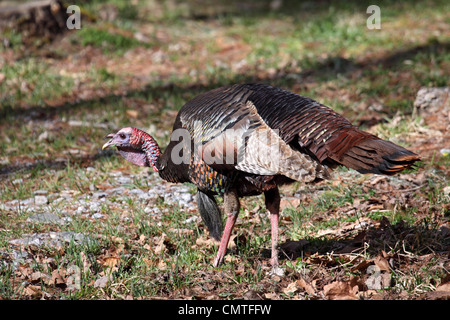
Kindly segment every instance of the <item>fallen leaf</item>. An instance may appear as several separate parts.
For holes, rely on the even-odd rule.
[[[315,294],[315,290],[312,284],[310,284],[307,282],[302,278],[301,277],[298,281],[297,279],[297,285],[301,288],[305,290],[308,294]]]
[[[167,246],[165,245],[169,242],[169,238],[164,232],[160,237],[156,246],[154,250],[154,252],[157,256],[158,255],[161,253],[166,251],[167,250]]]
[[[295,282],[291,282],[287,287],[282,290],[283,292],[284,293],[288,295],[295,293],[299,288],[297,281],[293,281]]]
[[[126,114],[131,118],[138,118],[139,113],[137,112],[139,111],[129,109],[127,111],[126,109]]]
[[[48,285],[51,284],[52,280],[52,277],[51,277],[47,274],[40,272],[35,272],[30,275],[30,280],[33,282],[38,282],[42,281],[44,283]]]
[[[373,263],[369,260],[364,259],[359,263],[352,267],[351,270],[352,272],[359,271],[363,271],[367,269],[367,267],[371,265]]]
[[[236,250],[240,245],[240,247],[244,247],[247,241],[246,236],[243,234],[236,234],[231,236],[227,247],[230,250]]]
[[[445,282],[447,283],[442,284],[437,287],[435,291],[448,292],[450,292],[450,282]]]
[[[105,275],[96,280],[93,285],[95,289],[96,288],[98,287],[100,288],[104,288],[111,279],[110,275]]]
[[[117,257],[110,257],[103,259],[101,263],[103,264],[102,265],[109,268],[113,268],[117,266],[122,260],[121,258]]]
[[[186,236],[192,236],[194,234],[194,230],[193,229],[181,228],[172,228],[168,231],[172,232]]]
[[[141,234],[139,238],[140,239],[135,242],[140,245],[144,245],[145,243],[146,236],[142,234]]]
[[[356,293],[358,290],[358,286],[351,286],[350,281],[336,281],[331,283],[324,286],[324,295],[330,300],[357,300]]]
[[[80,252],[80,260],[83,267],[83,272],[88,272],[90,268],[90,263],[89,263],[85,253],[83,252],[84,251]]]
[[[442,284],[437,287],[435,291],[426,293],[425,296],[427,299],[434,300],[446,300],[450,299],[450,282],[445,282],[447,283]]]
[[[388,261],[383,257],[380,255],[378,255],[374,260],[375,265],[382,271],[389,271],[390,269]]]
[[[25,287],[23,291],[23,293],[25,296],[34,297],[40,296],[44,293],[41,290],[41,286],[37,285],[30,285],[26,287]]]
[[[244,301],[245,300],[262,300],[262,299],[259,293],[253,290],[250,290],[243,294]]]
[[[154,265],[153,260],[145,258],[142,258],[142,262],[143,261],[145,265],[150,267]]]
[[[65,269],[56,269],[58,270],[54,270],[52,273],[51,283],[55,285],[56,286],[65,286],[65,273],[66,273]]]
[[[217,243],[213,238],[206,238],[202,236],[196,239],[196,245],[199,246],[204,246],[208,248],[213,246],[213,245]]]
[[[299,198],[293,197],[285,197],[280,200],[280,209],[282,210],[286,208],[296,208],[300,205],[301,201]]]

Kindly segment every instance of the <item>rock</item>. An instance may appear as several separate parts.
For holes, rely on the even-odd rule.
[[[284,277],[285,274],[285,270],[279,267],[274,267],[276,268],[273,268],[268,272],[269,276],[280,277]]]
[[[14,249],[10,252],[0,252],[0,268],[3,267],[12,267],[13,270],[15,270],[22,264],[29,263],[32,259],[32,255],[26,251],[23,251],[15,250]]]
[[[126,189],[127,188],[121,187],[115,187],[117,188],[112,188],[108,190],[108,193],[111,195],[123,195]]]
[[[132,183],[132,179],[130,177],[126,176],[120,176],[116,178],[116,181],[120,184],[130,184]]]
[[[54,214],[50,213],[38,213],[31,216],[26,220],[29,222],[33,222],[47,224],[57,224],[61,225],[65,223],[65,221],[58,216]]]
[[[144,34],[140,32],[136,32],[135,34],[134,32],[134,38],[139,41],[145,43],[149,43],[150,41],[149,37],[148,37]]]
[[[442,88],[421,88],[418,92],[416,98],[414,102],[414,107],[423,110],[427,110],[427,112],[434,111],[442,109],[448,109],[450,104],[449,105],[448,97],[450,93],[450,87],[444,87]]]
[[[46,195],[48,194],[48,190],[36,190],[35,192],[34,190],[34,195]]]
[[[135,195],[139,196],[145,193],[143,190],[136,188],[131,190],[130,189],[129,193]]]
[[[90,204],[89,209],[92,212],[97,212],[101,211],[101,206],[98,202],[94,202]]]
[[[77,214],[81,214],[86,212],[87,210],[87,208],[83,206],[79,206],[78,208],[77,206],[76,212]]]
[[[38,136],[38,140],[39,142],[48,141],[49,139],[49,135],[48,131],[45,131]]]
[[[14,185],[23,183],[23,179],[19,178],[20,179],[16,179],[12,181],[13,186]]]
[[[111,281],[111,275],[106,275],[101,277],[94,282],[94,288],[98,288],[96,287],[102,288],[106,287],[107,283]]]
[[[199,217],[197,216],[193,216],[191,217],[186,219],[183,223],[187,224],[192,222],[196,223],[198,221]]]
[[[107,193],[105,192],[95,192],[92,194],[92,198],[94,199],[98,199],[96,200],[107,197]]]
[[[62,232],[55,232],[43,233],[27,235],[22,238],[10,240],[9,243],[13,245],[20,245],[27,246],[34,245],[38,247],[43,246],[54,248],[62,247],[64,244],[68,244],[73,243],[76,245],[85,244],[89,244],[93,242],[93,239],[81,233],[77,233],[73,232],[64,231]]]
[[[48,204],[49,202],[47,197],[43,195],[37,195],[34,197],[34,201],[35,205],[40,206]]]
[[[448,136],[446,135],[450,130],[450,87],[444,87],[442,88],[421,88],[418,92],[414,104],[414,113],[420,115],[431,130],[440,130],[445,136],[441,148],[447,149],[450,147],[448,144]]]
[[[180,194],[180,199],[179,197],[180,202],[189,203],[192,201],[193,201],[193,197],[191,193],[184,193]]]

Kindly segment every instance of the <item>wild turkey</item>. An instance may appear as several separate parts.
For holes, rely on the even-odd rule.
[[[163,154],[154,139],[150,135],[139,129],[128,127],[106,136],[109,140],[102,149],[115,145],[122,156],[136,165],[152,167],[164,179],[171,182],[191,182],[198,187],[198,210],[213,238],[221,240],[214,266],[221,264],[240,209],[239,197],[264,193],[266,209],[270,212],[272,245],[271,262],[274,269],[278,268],[278,254],[277,250],[280,197],[278,186],[298,181],[313,182],[330,177],[327,171],[340,165],[357,170],[361,173],[372,173],[390,175],[409,167],[419,159],[418,155],[400,146],[360,130],[343,117],[327,107],[311,99],[288,91],[262,84],[239,84],[212,90],[197,96],[183,106],[175,119],[171,141]],[[215,195],[223,195],[227,218],[223,234],[221,215],[215,200]]]

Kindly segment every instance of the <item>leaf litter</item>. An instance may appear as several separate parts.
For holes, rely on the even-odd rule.
[[[92,191],[64,184],[63,189],[40,197],[41,208],[36,208],[34,198],[5,201],[0,204],[6,216],[16,216],[17,208],[33,211],[46,210],[45,206],[63,203],[64,212],[44,212],[46,219],[30,216],[30,221],[17,222],[43,231],[8,243],[8,249],[0,248],[1,269],[13,291],[8,297],[28,299],[55,299],[84,290],[90,293],[83,298],[188,299],[413,299],[450,299],[449,257],[450,237],[448,180],[449,169],[440,150],[449,146],[448,88],[434,93],[427,88],[419,92],[414,106],[421,119],[419,123],[411,121],[406,134],[390,135],[399,123],[407,122],[402,114],[395,116],[390,123],[384,124],[376,105],[358,104],[359,111],[368,111],[358,121],[371,125],[368,130],[412,145],[427,161],[435,163],[395,177],[359,176],[350,171],[335,174],[332,180],[310,187],[283,190],[280,243],[284,276],[269,275],[268,242],[270,230],[262,201],[254,198],[242,201],[243,209],[226,257],[227,267],[215,269],[210,266],[217,246],[198,219],[165,230],[162,215],[181,210],[195,216],[195,206],[178,206],[173,197],[163,197],[174,192],[173,186],[153,179],[148,184],[165,186],[159,189],[148,185],[142,188],[142,193],[134,193],[126,186],[132,179],[149,180],[148,176],[126,174],[130,169],[125,166],[117,169],[117,180],[100,179],[92,184]],[[129,108],[124,113],[141,125],[138,115],[156,112],[160,106],[142,99],[126,96],[127,92],[140,89],[152,81],[189,74],[196,78],[196,85],[209,85],[210,77],[201,71],[205,63],[229,69],[241,76],[253,70],[244,58],[253,50],[240,36],[226,37],[226,30],[221,30],[215,38],[215,52],[208,52],[204,43],[195,38],[177,39],[177,48],[171,44],[172,38],[167,32],[152,25],[141,34],[154,34],[159,45],[147,48],[133,48],[122,56],[106,57],[99,49],[91,46],[78,50],[66,40],[54,45],[60,51],[79,51],[76,55],[68,54],[59,59],[47,58],[51,70],[57,70],[60,76],[70,76],[76,82],[72,94],[46,101],[47,106],[58,106],[75,101],[99,99],[112,95],[120,96]],[[40,142],[51,143],[59,132],[66,132],[70,129],[95,127],[103,130],[117,124],[67,119],[40,120],[39,111],[28,116],[28,127],[32,128],[40,124],[46,129],[38,137]],[[96,238],[98,248],[94,242],[72,241],[66,238],[67,218],[88,222],[100,228],[88,234],[77,234],[79,239]],[[89,142],[63,152],[51,152],[51,156],[63,159],[82,157],[83,168],[89,168],[91,148],[96,142]],[[94,66],[121,77],[120,84],[100,88],[91,80],[88,72]],[[121,220],[129,230],[115,237],[94,214],[106,215],[119,211]],[[293,229],[302,227],[289,212],[299,212],[312,205],[317,212],[303,222],[312,226],[302,238]],[[152,222],[129,223],[134,214],[128,202],[130,198],[142,200],[147,209],[145,219]],[[347,199],[338,205],[321,206],[317,199],[326,196],[338,197],[342,190],[352,190]],[[256,80],[273,80],[279,70],[256,68]],[[27,154],[0,158],[7,163],[17,163],[24,167],[25,163],[34,161]],[[186,263],[180,262],[180,250],[197,251],[197,256]],[[347,89],[340,89],[338,93],[348,104],[356,100]],[[299,91],[316,85],[314,80],[306,75],[306,84],[296,87]],[[175,110],[170,110],[160,118],[170,126]],[[170,59],[169,51],[185,53],[186,59]],[[14,60],[14,51],[8,50],[0,53],[5,59]],[[30,177],[25,173],[21,179],[9,184],[17,187]],[[42,227],[42,221],[48,221],[49,213],[56,222]],[[282,61],[283,67],[291,63],[295,73],[300,72],[293,62]],[[0,223],[0,231],[10,232],[5,224]],[[108,212],[101,212],[101,204],[108,205]],[[91,208],[88,203],[96,200],[99,205]],[[324,97],[336,95],[325,90]],[[77,283],[78,275],[82,279],[81,288]],[[406,222],[407,212],[414,217]],[[188,242],[188,246],[181,245],[180,240]],[[86,195],[85,202],[77,201]],[[195,58],[190,52],[200,53]],[[5,76],[0,73],[0,83]]]

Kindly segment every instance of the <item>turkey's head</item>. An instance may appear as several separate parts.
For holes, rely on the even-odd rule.
[[[102,150],[115,146],[123,157],[134,164],[141,166],[151,166],[155,169],[154,165],[155,159],[155,152],[159,153],[159,148],[153,138],[145,132],[139,129],[130,127],[120,129],[117,133],[108,134],[105,138],[111,139],[103,145]]]

